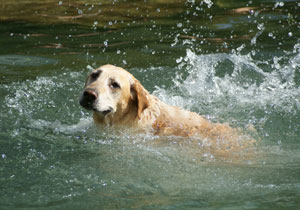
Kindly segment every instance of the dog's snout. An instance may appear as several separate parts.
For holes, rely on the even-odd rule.
[[[98,97],[98,95],[96,91],[92,89],[85,89],[83,93],[80,100],[80,105],[88,109],[91,108],[92,108],[92,106]]]
[[[98,97],[98,95],[96,91],[92,89],[86,89],[83,94],[84,97],[89,101],[93,101],[97,99]]]

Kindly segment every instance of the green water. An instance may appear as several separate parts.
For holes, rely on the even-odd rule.
[[[111,3],[103,1],[74,4],[50,0],[43,3],[27,1],[19,4],[3,4],[0,8],[0,193],[0,209],[227,209],[298,209],[300,205],[300,37],[299,13],[300,5],[295,1],[204,1],[153,1],[149,3],[129,1]],[[108,63],[122,66],[136,76],[149,91],[167,103],[197,112],[213,121],[226,122],[233,126],[245,129],[251,125],[256,129],[255,138],[260,139],[254,148],[225,156],[219,156],[215,149],[202,144],[195,147],[191,142],[173,137],[162,139],[145,134],[135,135],[108,129],[99,129],[94,126],[91,114],[80,107],[78,100],[90,67],[96,67]],[[64,16],[92,12],[96,9],[103,11],[100,15],[65,20]],[[67,13],[61,11],[68,7]]]

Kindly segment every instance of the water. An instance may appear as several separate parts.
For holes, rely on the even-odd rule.
[[[297,209],[300,203],[300,55],[298,3],[294,1],[234,2],[205,1],[201,3],[192,1],[170,5],[151,3],[147,13],[144,4],[135,4],[143,15],[149,15],[148,20],[136,18],[141,14],[129,10],[130,18],[115,25],[108,20],[106,25],[92,17],[92,26],[83,26],[87,21],[78,20],[77,25],[65,24],[43,25],[29,15],[23,17],[26,24],[13,20],[0,22],[0,108],[0,209],[130,209],[135,208],[152,209]],[[149,91],[167,103],[197,112],[214,122],[225,122],[249,132],[258,141],[254,146],[238,151],[227,151],[204,144],[195,144],[198,140],[173,137],[161,138],[145,134],[135,135],[108,129],[98,130],[93,123],[91,115],[79,106],[78,100],[89,70],[88,66],[97,67],[106,63],[115,64],[124,67],[136,76]],[[84,14],[92,6],[88,4],[79,10]],[[62,1],[55,4],[54,8],[67,5]],[[109,4],[102,11],[115,8]],[[114,15],[112,19],[123,18]],[[47,20],[52,23],[54,16]]]

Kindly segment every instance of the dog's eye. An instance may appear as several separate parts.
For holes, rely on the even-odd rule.
[[[119,84],[116,82],[112,82],[110,86],[112,87],[110,88],[117,89],[121,88]]]

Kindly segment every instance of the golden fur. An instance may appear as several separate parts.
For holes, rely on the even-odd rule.
[[[93,70],[88,77],[85,85],[85,89],[80,101],[82,106],[93,111],[93,119],[97,125],[118,126],[137,129],[142,132],[150,132],[156,135],[171,135],[187,137],[192,136],[201,137],[201,139],[215,139],[228,140],[237,139],[239,135],[237,129],[234,129],[227,125],[216,123],[212,123],[196,113],[184,110],[178,107],[168,105],[149,93],[134,76],[122,68],[111,65],[105,65]]]

